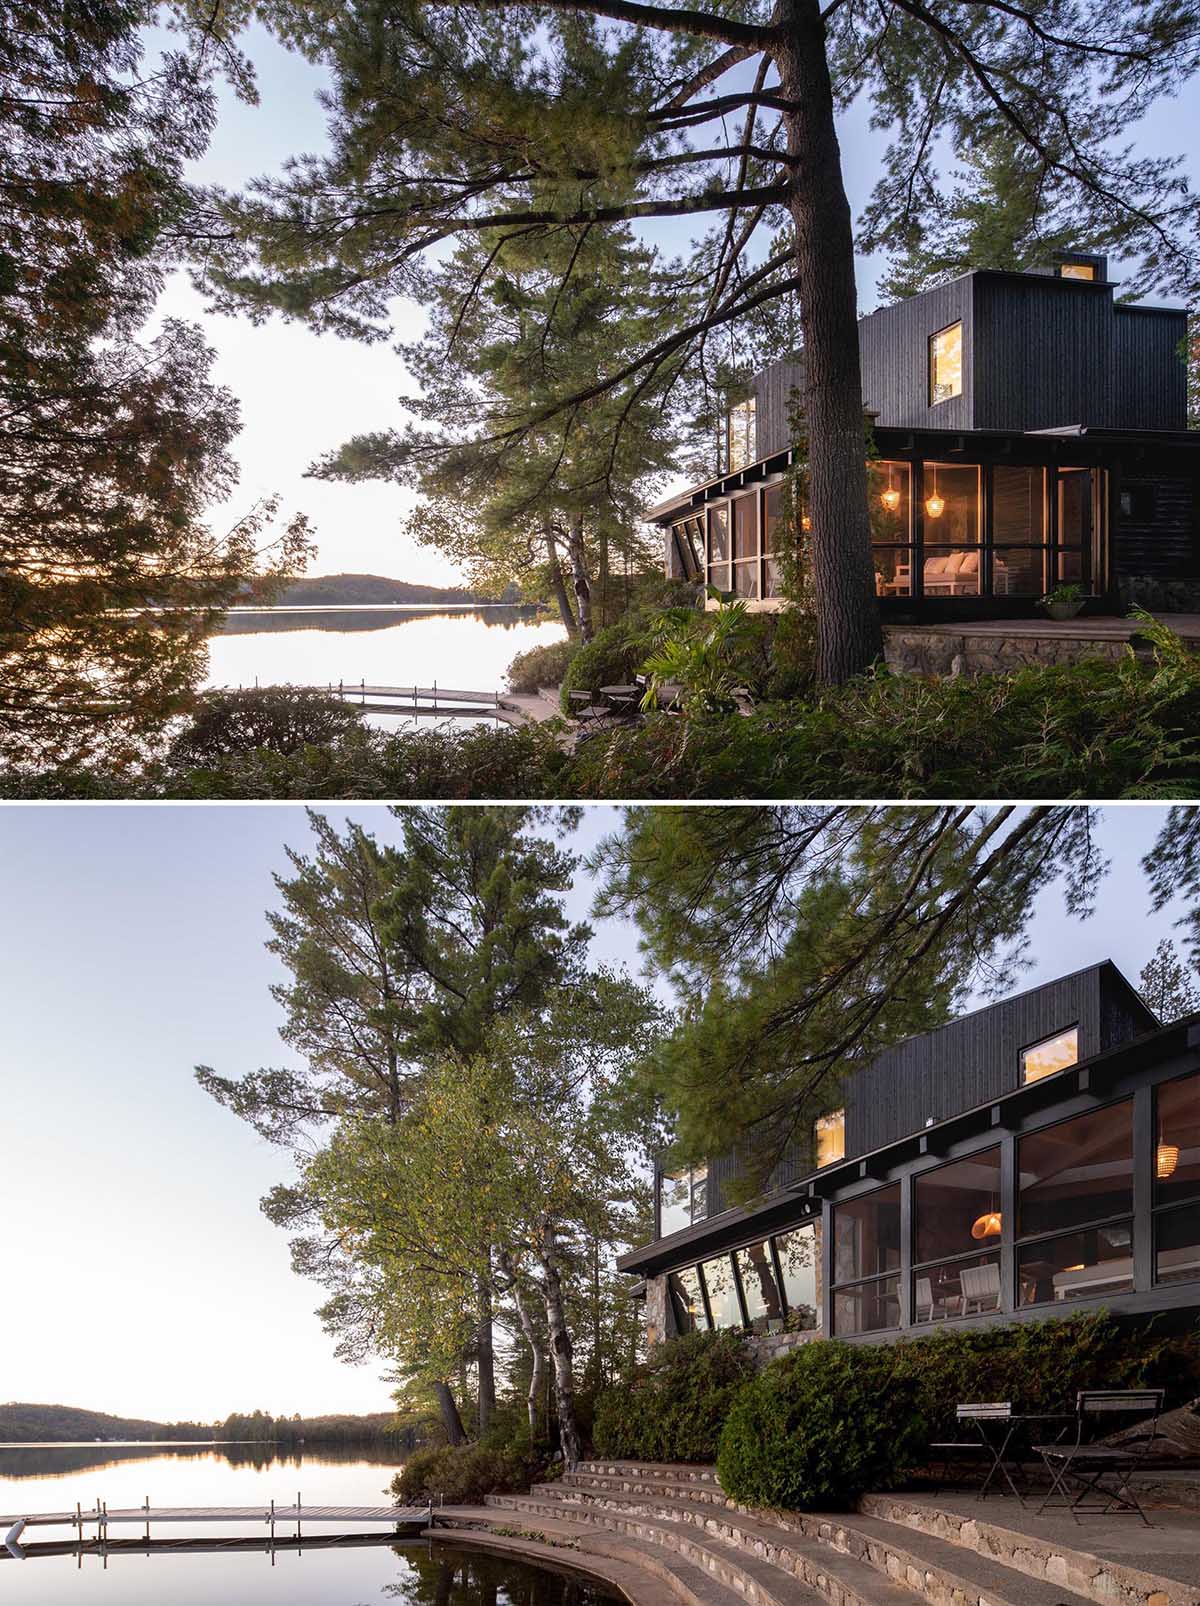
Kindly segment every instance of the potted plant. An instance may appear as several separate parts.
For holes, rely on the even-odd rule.
[[[1038,606],[1043,607],[1051,618],[1057,620],[1066,620],[1076,617],[1082,610],[1085,600],[1085,594],[1081,585],[1073,583],[1059,585],[1039,600]]]

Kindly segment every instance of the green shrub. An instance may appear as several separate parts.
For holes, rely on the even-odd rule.
[[[561,684],[569,663],[579,647],[579,640],[568,638],[563,640],[535,646],[515,656],[507,668],[506,677],[509,688],[514,692],[534,693],[543,687],[556,687]]]
[[[865,1490],[892,1487],[921,1456],[929,1435],[921,1413],[915,1379],[897,1364],[895,1346],[853,1345],[831,1340],[807,1343],[776,1362],[743,1388],[733,1404],[720,1436],[717,1461],[722,1487],[729,1496],[750,1506],[785,1509],[836,1508],[851,1505]]]
[[[580,646],[567,666],[561,684],[561,706],[565,714],[571,714],[570,691],[586,691],[593,694],[603,685],[631,683],[653,646],[653,615],[632,614],[598,631],[590,642]]]
[[[638,1368],[629,1384],[604,1391],[596,1400],[593,1439],[598,1454],[612,1457],[673,1462],[711,1462],[715,1456],[718,1433],[736,1394],[754,1372],[750,1350],[737,1333],[692,1333],[655,1346],[646,1362]]]
[[[443,1500],[449,1504],[480,1504],[487,1494],[511,1492],[528,1487],[529,1473],[526,1462],[512,1451],[474,1444],[455,1447],[446,1446],[414,1452],[393,1480],[391,1491],[399,1501]]]
[[[307,745],[330,746],[362,726],[359,709],[320,689],[287,684],[208,692],[201,698],[189,725],[174,739],[168,761],[177,766],[202,765],[214,759],[266,749],[288,756]]]

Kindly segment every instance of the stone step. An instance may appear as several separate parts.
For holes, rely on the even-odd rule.
[[[1020,1570],[1031,1578],[1105,1606],[1200,1606],[1200,1526],[1192,1512],[1151,1512],[1154,1528],[1145,1530],[1133,1514],[1103,1519],[1093,1515],[1077,1523],[1061,1508],[1039,1516],[1033,1506],[1011,1514],[1012,1526],[994,1518],[980,1503],[961,1501],[950,1507],[936,1497],[871,1494],[859,1502],[863,1515],[892,1523],[923,1544],[932,1539]],[[1112,1553],[1103,1557],[1086,1550],[1088,1525],[1103,1520],[1116,1527]]]
[[[640,1469],[632,1472],[602,1474],[577,1470],[562,1475],[561,1479],[535,1487],[539,1492],[560,1487],[623,1494],[664,1494],[720,1506],[732,1505],[717,1481],[704,1480],[682,1481],[675,1477],[647,1477]]]
[[[616,1533],[654,1543],[700,1567],[755,1606],[913,1606],[912,1590],[882,1577],[869,1564],[849,1555],[839,1555],[817,1543],[769,1532],[764,1526],[758,1545],[740,1548],[693,1522],[609,1508],[581,1502],[570,1508],[584,1519]],[[496,1495],[488,1496],[488,1505],[529,1514],[531,1523],[537,1515],[553,1515],[563,1504],[547,1497]]]
[[[511,1513],[484,1508],[459,1508],[439,1512],[440,1526],[427,1531],[428,1537],[445,1537],[448,1527],[469,1531],[471,1543],[532,1557],[536,1552],[561,1565],[576,1556],[581,1567],[619,1586],[626,1595],[631,1589],[638,1606],[736,1606],[740,1598],[699,1567],[679,1556],[665,1553],[660,1546],[598,1530],[595,1525],[541,1515],[526,1522],[515,1520]],[[648,1574],[655,1584],[648,1590],[638,1574]],[[617,1566],[595,1566],[598,1559]],[[494,1529],[517,1530],[497,1534]]]
[[[637,1476],[647,1480],[656,1479],[684,1483],[701,1483],[719,1486],[719,1480],[715,1466],[703,1464],[675,1463],[660,1463],[630,1460],[594,1460],[577,1462],[572,1473],[616,1477]]]
[[[1061,1583],[1027,1578],[1018,1566],[1009,1565],[995,1557],[985,1557],[930,1535],[916,1539],[912,1532],[876,1516],[757,1512],[731,1504],[719,1509],[711,1502],[661,1494],[621,1495],[567,1485],[548,1497],[569,1510],[622,1511],[647,1519],[690,1523],[738,1550],[761,1554],[764,1546],[774,1548],[778,1565],[794,1572],[794,1553],[824,1552],[827,1567],[830,1550],[874,1572],[878,1589],[886,1579],[936,1606],[1085,1606],[1089,1596],[1062,1588]]]

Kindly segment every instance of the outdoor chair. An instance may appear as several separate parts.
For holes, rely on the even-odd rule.
[[[933,1321],[934,1303],[931,1279],[918,1277],[915,1282],[914,1318],[916,1322]]]
[[[933,1442],[928,1447],[933,1459],[941,1462],[941,1473],[935,1484],[934,1492],[939,1492],[948,1478],[952,1461],[965,1456],[977,1460],[982,1457],[994,1457],[995,1453],[981,1434],[976,1439]],[[1012,1402],[962,1403],[956,1406],[956,1419],[960,1424],[994,1420],[1007,1421],[1012,1415]]]
[[[967,1267],[960,1272],[960,1283],[962,1294],[962,1315],[981,1314],[998,1309],[1000,1300],[1000,1268],[995,1262],[979,1267]]]
[[[1152,1527],[1129,1480],[1139,1470],[1156,1436],[1164,1399],[1163,1389],[1138,1390],[1090,1390],[1077,1393],[1075,1443],[1035,1447],[1051,1477],[1051,1486],[1038,1510],[1041,1515],[1056,1494],[1060,1494],[1077,1522],[1081,1512],[1108,1514],[1120,1511],[1136,1511],[1145,1525]],[[1116,1445],[1085,1442],[1085,1434],[1120,1417],[1139,1419],[1144,1430],[1127,1443]],[[1078,1492],[1072,1500],[1068,1483],[1078,1486]],[[1090,1494],[1101,1504],[1084,1504]]]

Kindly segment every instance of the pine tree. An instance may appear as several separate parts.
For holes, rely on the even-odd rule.
[[[1134,157],[1114,145],[1124,128],[1196,70],[1196,0],[1139,0],[1097,11],[1082,0],[1051,0],[1032,8],[991,0],[967,6],[896,0],[881,12],[874,0],[761,0],[703,8],[642,0],[459,0],[377,0],[360,6],[315,9],[296,0],[269,0],[255,12],[333,73],[330,156],[307,160],[241,198],[210,194],[204,266],[224,305],[262,316],[274,308],[359,338],[383,337],[390,298],[420,291],[419,261],[466,234],[520,240],[524,250],[572,228],[680,217],[720,219],[698,266],[696,306],[631,349],[616,350],[593,379],[554,398],[554,416],[565,416],[608,390],[629,398],[668,367],[698,365],[708,342],[781,295],[797,292],[801,312],[810,467],[811,565],[820,679],[833,683],[868,666],[881,645],[870,550],[851,216],[843,184],[835,112],[862,95],[893,137],[860,243],[904,243],[936,192],[938,149],[978,145],[1008,129],[1055,167],[1083,233],[1110,216],[1124,218],[1126,254],[1140,259],[1135,281],[1191,285],[1196,257],[1183,241],[1196,208],[1173,162]],[[543,410],[501,432],[515,439],[547,424]],[[234,4],[219,19],[232,28],[243,14]]]
[[[263,564],[262,542],[276,504],[266,502],[221,536],[205,527],[205,506],[228,495],[236,476],[229,446],[239,426],[236,403],[209,377],[213,356],[196,329],[172,320],[144,344],[134,340],[163,283],[170,237],[187,206],[183,167],[203,150],[212,123],[213,96],[193,58],[169,52],[155,71],[143,71],[137,35],[148,10],[125,0],[15,0],[0,17],[0,416],[0,756],[12,763],[41,767],[103,754],[116,763],[133,756],[190,700],[207,664],[205,642],[220,612]],[[307,551],[306,525],[298,518],[267,559],[268,578],[292,572]]]
[[[1197,986],[1193,974],[1179,956],[1174,943],[1167,937],[1159,941],[1154,953],[1140,973],[1138,990],[1141,997],[1163,1024],[1169,1024],[1200,1009],[1200,990]]]

